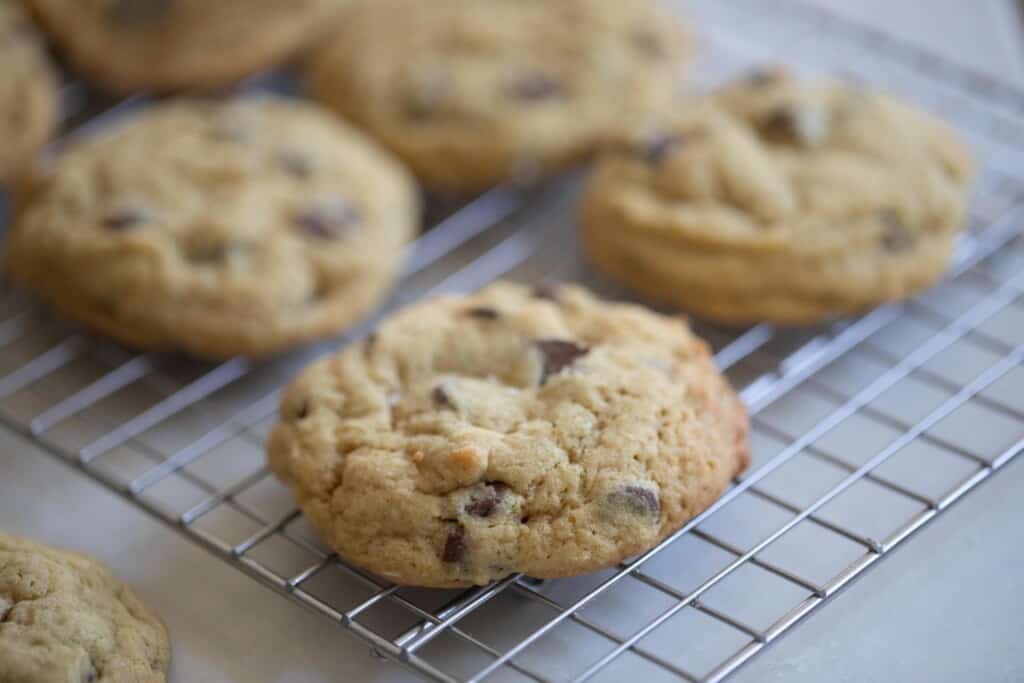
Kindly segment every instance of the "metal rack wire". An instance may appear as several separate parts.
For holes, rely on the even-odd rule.
[[[767,58],[812,65],[895,90],[951,119],[971,141],[983,162],[966,235],[947,281],[919,300],[880,308],[864,317],[813,330],[785,331],[762,325],[739,331],[700,326],[715,347],[718,362],[741,392],[754,419],[754,464],[718,502],[656,548],[612,570],[574,579],[540,583],[516,575],[490,586],[459,592],[396,587],[339,561],[317,538],[263,463],[262,440],[274,417],[280,385],[312,356],[360,338],[373,320],[328,343],[267,364],[236,359],[214,366],[176,356],[130,353],[54,319],[15,292],[0,292],[0,420],[185,534],[230,564],[319,613],[369,644],[375,652],[435,680],[621,680],[624,671],[647,680],[721,681],[1024,449],[1024,245],[1015,235],[1024,210],[1024,92],[818,10],[787,0],[723,0],[688,7],[705,32],[706,60],[698,71],[709,84]],[[474,288],[498,277],[580,279],[611,296],[627,297],[577,259],[570,216],[575,179],[568,178],[542,191],[498,188],[447,214],[417,242],[395,297],[381,313],[435,292]],[[71,123],[98,126],[133,103],[107,102],[85,108]]]

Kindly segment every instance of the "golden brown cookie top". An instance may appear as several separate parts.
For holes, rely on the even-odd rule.
[[[260,70],[273,66],[313,41],[349,0],[27,0],[50,34],[78,69],[108,88],[123,94],[147,89],[174,90],[224,86]]]
[[[733,392],[714,368],[705,344],[694,336],[682,320],[658,315],[636,306],[606,303],[575,286],[534,289],[497,283],[474,295],[439,297],[396,314],[363,343],[312,365],[287,391],[269,447],[271,466],[291,486],[305,513],[342,557],[399,583],[436,586],[479,584],[517,572],[546,577],[573,575],[611,565],[650,546],[705,507],[746,463],[746,417]]]
[[[645,230],[707,246],[812,252],[823,252],[875,245],[881,250],[907,250],[916,239],[949,234],[962,228],[967,186],[972,174],[971,155],[955,133],[939,120],[887,96],[832,82],[805,83],[777,67],[753,74],[707,96],[680,102],[672,125],[640,135],[630,149],[608,154],[599,162],[593,187],[595,200],[615,204],[634,220],[628,229]]]
[[[19,3],[12,0],[0,0],[0,140],[0,183],[10,179],[22,166],[26,165],[33,152],[46,141],[55,126],[57,119],[57,79],[38,33]]]
[[[415,232],[417,203],[415,188],[403,169],[372,142],[314,104],[280,98],[250,98],[225,102],[173,101],[131,114],[108,130],[72,145],[37,180],[18,213],[9,239],[8,261],[12,276],[84,315],[103,316],[108,333],[147,334],[141,345],[185,348],[206,356],[267,352],[330,329],[364,312],[370,297],[386,287],[401,258],[402,246]]]
[[[652,1],[622,2],[618,0],[453,0],[382,0],[364,3],[350,11],[311,62],[310,77],[314,94],[348,117],[360,123],[404,158],[428,184],[455,190],[479,189],[498,182],[514,173],[559,166],[576,159],[669,100],[678,89],[692,48],[677,19]]]

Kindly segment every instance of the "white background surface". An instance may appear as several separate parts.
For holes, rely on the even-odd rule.
[[[1019,522],[1024,516],[1024,463],[1017,462],[963,500],[824,608],[740,671],[736,681],[1024,681],[1024,571],[1024,533]],[[175,651],[172,681],[290,682],[331,680],[388,681],[415,680],[395,666],[373,660],[365,648],[323,620],[255,583],[111,493],[9,433],[0,433],[0,528],[86,551],[107,561],[163,615],[171,630]],[[1022,72],[1018,53],[1002,2],[943,0],[819,0],[996,74],[1017,78]]]

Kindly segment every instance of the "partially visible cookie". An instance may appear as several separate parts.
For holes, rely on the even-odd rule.
[[[129,681],[140,683],[163,683],[170,664],[170,646],[166,629],[155,613],[103,565],[86,556],[40,544],[24,538],[0,533],[0,681],[15,683],[117,683]]]
[[[64,313],[130,345],[150,349],[183,349],[202,356],[263,355],[334,332],[366,314],[386,293],[401,264],[404,243],[414,234],[418,220],[418,197],[411,178],[385,151],[314,104],[280,98],[254,98],[219,103],[190,100],[160,104],[132,115],[109,130],[73,145],[33,184],[17,211],[7,246],[6,264],[13,279],[40,294]]]
[[[620,134],[669,101],[678,89],[692,47],[677,18],[651,0],[430,0],[374,0],[354,7],[310,62],[309,77],[313,94],[372,133],[404,159],[428,185],[450,191],[480,190],[517,174],[529,175],[557,169],[580,159],[601,143]]]
[[[313,364],[287,390],[268,446],[271,468],[292,490],[304,513],[341,557],[397,583],[430,586],[480,585],[516,572],[547,578],[570,576],[607,567],[650,548],[707,507],[748,463],[747,418],[742,404],[715,368],[706,346],[681,319],[662,316],[636,306],[603,302],[576,286],[531,288],[497,283],[474,295],[440,297],[399,312],[362,343]]]
[[[596,264],[643,294],[722,321],[742,324],[764,320],[796,325],[859,312],[886,301],[906,297],[930,285],[947,267],[955,238],[963,228],[972,163],[969,153],[953,130],[931,116],[882,95],[834,83],[803,84],[783,70],[774,69],[752,75],[705,98],[680,105],[673,124],[600,158],[582,203],[582,239]]]
[[[348,0],[26,0],[47,29],[75,66],[110,90],[123,94],[152,89],[161,91],[224,86],[284,60],[316,38]]]
[[[19,4],[14,0],[0,0],[0,142],[0,183],[11,179],[19,169],[25,165],[35,151],[47,141],[56,124],[58,113],[57,80],[38,34]]]

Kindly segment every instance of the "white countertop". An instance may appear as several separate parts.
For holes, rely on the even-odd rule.
[[[737,681],[1019,681],[1024,680],[1024,571],[1024,496],[1024,464],[1018,459],[877,565],[828,605],[749,663],[733,679]],[[229,567],[129,503],[10,432],[0,429],[0,528],[89,553],[106,561],[163,615],[171,631],[175,653],[171,680],[175,683],[222,680],[272,683],[309,681],[417,681],[397,666],[372,659],[366,646],[343,634],[341,630]],[[1002,2],[945,0],[857,0],[821,0],[1003,77],[1021,75],[1020,55]]]

